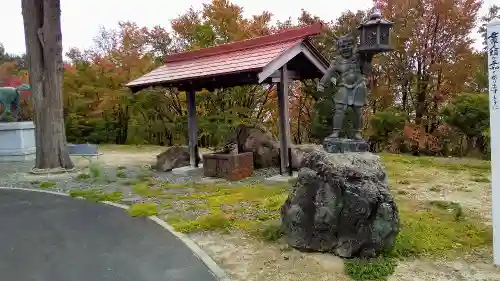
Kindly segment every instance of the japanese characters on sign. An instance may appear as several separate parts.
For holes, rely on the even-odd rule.
[[[500,108],[500,101],[498,95],[500,94],[499,89],[499,84],[500,76],[499,78],[500,69],[499,46],[500,48],[499,39],[499,32],[494,30],[489,33],[487,38],[488,42],[488,49],[489,61],[488,68],[490,75],[490,96],[491,100],[492,110],[496,110]]]
[[[489,85],[490,109],[490,134],[491,160],[492,208],[492,223],[494,231],[493,244],[493,252],[494,264],[500,266],[500,125],[500,99],[499,84],[500,76],[499,38],[500,30],[500,20],[494,20],[487,25],[487,42]]]

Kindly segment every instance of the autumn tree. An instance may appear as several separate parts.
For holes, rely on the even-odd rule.
[[[129,135],[129,125],[137,122],[131,122],[134,113],[142,114],[150,109],[138,102],[138,95],[133,95],[125,85],[132,80],[160,65],[164,55],[170,52],[170,36],[166,30],[158,26],[151,28],[141,27],[131,22],[120,22],[118,29],[110,29],[102,28],[94,40],[94,46],[86,50],[71,49],[68,53],[70,60],[70,65],[65,72],[64,86],[65,92],[64,97],[66,112],[67,129],[72,132],[71,139],[75,141],[87,141],[97,143],[113,141],[118,144],[125,144]],[[154,107],[163,105],[163,101],[157,101]],[[147,120],[150,116],[144,116]]]
[[[175,45],[177,49],[190,50],[209,47],[232,42],[270,34],[272,32],[270,24],[272,14],[265,12],[246,19],[243,15],[243,8],[226,0],[214,0],[204,5],[201,10],[189,9],[187,13],[171,21]],[[268,115],[270,109],[276,110],[274,91],[269,85],[264,86],[256,85],[236,87],[226,89],[214,89],[209,92],[205,91],[197,93],[198,114],[201,116],[198,121],[202,145],[206,145],[212,141],[216,143],[223,141],[225,135],[229,134],[239,123],[251,123],[257,120],[261,122],[264,116]]]
[[[439,1],[429,0],[408,1],[404,0],[374,0],[375,5],[381,9],[383,16],[395,22],[393,30],[393,42],[394,52],[379,55],[380,65],[380,70],[376,86],[384,88],[393,95],[393,103],[397,104],[408,115],[408,128],[416,132],[406,135],[420,139],[414,141],[413,149],[424,150],[436,144],[435,137],[439,134],[438,129],[442,127],[442,120],[439,115],[440,109],[451,98],[464,90],[473,70],[473,54],[471,33],[478,17],[478,11],[482,2],[478,0],[443,0]]]
[[[72,169],[74,166],[69,156],[66,141],[66,136],[63,118],[62,87],[63,76],[62,43],[60,13],[60,0],[48,0],[38,1],[22,0],[22,11],[25,33],[25,38],[31,84],[33,93],[34,115],[36,146],[36,160],[34,170],[47,171]]]
[[[441,115],[446,123],[455,128],[466,137],[467,145],[467,152],[472,151],[475,142],[480,151],[485,152],[485,139],[483,134],[489,127],[489,101],[487,93],[468,93],[466,94],[462,94],[452,99],[450,103],[443,107]]]
[[[451,0],[436,1],[432,0],[407,1],[403,0],[375,0],[375,4],[380,7],[385,17],[395,20],[395,52],[388,54],[387,62],[392,64],[389,75],[385,75],[387,84],[392,84],[403,91],[401,96],[395,98],[402,101],[403,108],[410,111],[409,102],[413,107],[416,124],[423,124],[427,132],[432,132],[437,126],[437,114],[440,104],[447,100],[449,96],[460,92],[464,86],[463,82],[468,76],[467,60],[472,52],[472,40],[470,36],[475,24],[482,1],[461,0],[457,1]],[[397,77],[396,73],[400,73],[400,77]],[[391,79],[394,75],[397,79]]]
[[[248,17],[243,16],[243,7],[226,0],[215,0],[205,3],[200,10],[192,9],[171,21],[171,33],[162,27],[145,28],[130,22],[122,22],[117,29],[102,29],[98,34],[93,47],[86,50],[73,49],[68,54],[70,60],[65,67],[64,86],[64,111],[69,141],[81,142],[145,143],[167,145],[186,144],[187,126],[186,94],[175,89],[158,87],[148,89],[132,94],[124,85],[135,78],[162,64],[166,54],[214,46],[277,32],[290,28],[321,22],[325,28],[323,33],[309,39],[328,60],[336,53],[335,37],[354,31],[370,10],[346,11],[336,21],[327,22],[303,9],[299,18],[271,24],[271,13],[265,12]],[[381,9],[384,17],[395,22],[392,32],[394,52],[379,54],[373,59],[373,71],[369,79],[370,92],[365,113],[365,136],[381,150],[421,152],[436,154],[445,151],[458,151],[463,140],[453,137],[464,135],[452,120],[443,108],[465,107],[454,98],[464,92],[484,92],[487,84],[483,52],[472,50],[470,34],[477,19],[480,0],[415,0],[375,0],[375,4]],[[277,121],[276,90],[270,85],[253,85],[223,89],[204,89],[196,94],[200,146],[217,146],[236,124],[261,122],[274,134],[278,134]],[[323,93],[316,92],[317,78],[290,84],[289,97],[292,139],[297,143],[319,140],[331,131],[332,122],[334,86]],[[0,67],[0,71],[17,71],[13,64]],[[466,102],[466,106],[476,106],[476,102]],[[490,18],[496,14],[490,11],[485,17]],[[474,139],[486,139],[479,136],[476,131]]]

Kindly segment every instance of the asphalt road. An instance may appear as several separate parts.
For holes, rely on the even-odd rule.
[[[122,209],[102,204],[37,192],[14,190],[0,190],[0,280],[5,281],[211,281],[217,280],[203,263],[176,237],[147,218],[132,218]]]

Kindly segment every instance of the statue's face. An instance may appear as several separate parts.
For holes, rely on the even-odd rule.
[[[354,40],[351,38],[346,38],[344,39],[339,39],[338,43],[337,43],[340,54],[344,57],[351,57],[353,54],[354,44]]]

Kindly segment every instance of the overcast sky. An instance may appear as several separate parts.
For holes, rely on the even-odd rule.
[[[62,0],[62,28],[64,53],[71,47],[86,48],[91,46],[100,26],[111,28],[116,27],[119,21],[132,21],[141,26],[149,26],[159,25],[170,28],[169,21],[182,14],[191,6],[197,9],[201,8],[203,3],[209,3],[211,0]],[[245,17],[267,10],[274,14],[273,20],[285,20],[289,17],[297,18],[300,14],[302,8],[318,16],[324,20],[335,20],[343,11],[363,9],[372,7],[372,0],[309,0],[303,1],[269,0],[231,0],[244,8]],[[21,0],[2,0],[2,14],[0,18],[0,41],[4,46],[7,52],[19,54],[25,52],[23,22],[21,12]],[[485,13],[488,6],[500,0],[484,0],[484,4],[481,10],[481,15]],[[480,47],[482,43],[478,42],[474,45]],[[474,38],[479,38],[478,34],[473,34]]]

